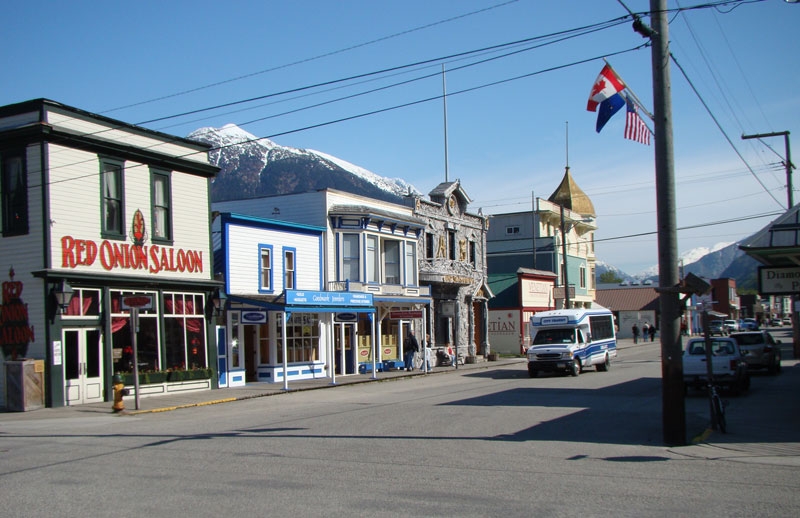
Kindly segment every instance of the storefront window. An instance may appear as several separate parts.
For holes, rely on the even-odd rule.
[[[260,364],[265,365],[270,363],[270,358],[269,327],[268,323],[259,325],[259,330],[258,334],[259,338],[259,360]]]
[[[73,317],[98,317],[100,313],[100,290],[96,289],[75,288],[68,307],[62,317],[66,318]]]
[[[182,369],[205,368],[207,364],[206,355],[205,322],[203,314],[204,302],[202,294],[184,293],[165,293],[164,327],[166,362],[166,369]]]
[[[122,296],[143,294],[141,292],[135,292],[111,291],[111,321],[112,343],[114,362],[114,373],[129,373],[134,371],[133,343],[131,335],[130,314],[129,309],[122,309]],[[161,370],[159,339],[158,310],[158,298],[156,293],[146,292],[153,300],[152,309],[139,308],[139,327],[137,335],[138,366],[139,372],[144,372]]]
[[[311,362],[319,359],[319,319],[317,313],[298,313],[292,315],[287,325],[286,331],[287,341],[287,363],[306,362]],[[282,315],[277,322],[278,343],[276,363],[281,364],[283,360],[282,333]]]

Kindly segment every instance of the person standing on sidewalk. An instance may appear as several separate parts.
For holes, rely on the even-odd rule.
[[[634,344],[638,344],[639,333],[639,329],[638,325],[634,323],[632,327],[633,340]]]
[[[409,325],[409,330],[404,344],[405,348],[405,371],[413,371],[413,362],[415,353],[419,351],[419,345],[414,334],[413,330]]]
[[[650,326],[649,331],[650,341],[653,342],[655,338],[656,332],[657,331],[655,325],[651,325],[653,326]]]

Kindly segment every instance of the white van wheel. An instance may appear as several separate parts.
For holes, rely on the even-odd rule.
[[[580,361],[578,358],[574,358],[571,366],[571,370],[570,374],[573,376],[577,377],[581,372],[581,366]]]
[[[609,370],[610,368],[610,359],[608,355],[606,354],[602,363],[596,365],[596,370],[599,372],[605,372]]]

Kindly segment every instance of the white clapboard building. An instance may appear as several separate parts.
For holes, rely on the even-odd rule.
[[[215,349],[210,303],[219,283],[214,281],[211,248],[209,182],[218,169],[208,162],[207,145],[125,123],[48,100],[41,99],[0,107],[0,189],[1,201],[0,274],[4,286],[0,322],[0,403],[13,410],[20,406],[34,406],[36,398],[53,407],[111,400],[111,381],[117,373],[133,386],[133,371],[139,371],[140,395],[165,393],[172,390],[209,389],[214,385]],[[138,326],[132,329],[131,313],[139,312]]]
[[[347,293],[327,291],[324,279],[324,245],[325,227],[280,221],[232,213],[216,213],[212,228],[216,270],[223,279],[227,301],[218,332],[218,370],[220,387],[233,387],[252,382],[288,383],[293,380],[336,377],[335,371],[342,366],[344,350],[340,348],[341,331],[335,322],[344,318],[352,324],[362,315],[370,320],[374,311],[372,295],[367,293]]]

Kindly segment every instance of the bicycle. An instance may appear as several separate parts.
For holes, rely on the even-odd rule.
[[[712,429],[719,429],[723,434],[726,433],[726,428],[725,409],[727,402],[723,401],[719,395],[716,384],[709,384],[709,393],[712,417]]]

